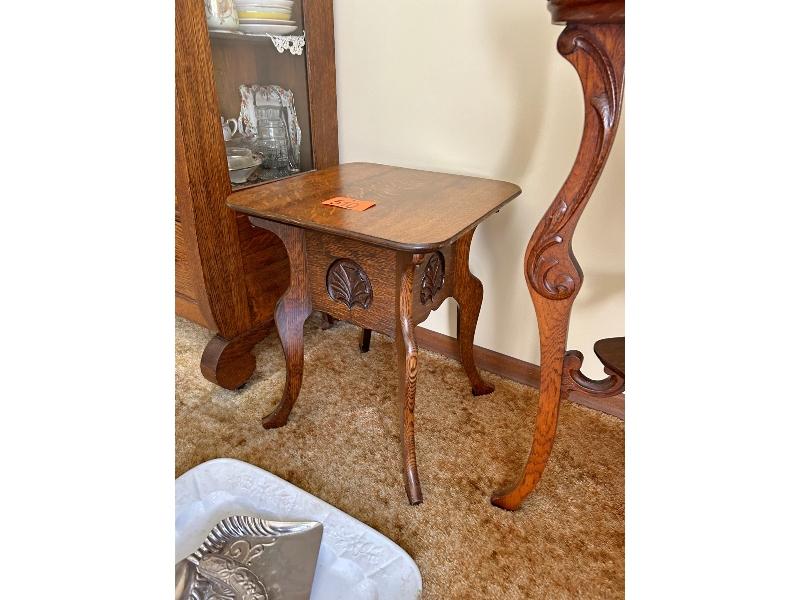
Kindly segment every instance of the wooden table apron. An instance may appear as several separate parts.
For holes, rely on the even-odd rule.
[[[395,340],[399,383],[398,394],[402,417],[402,451],[404,480],[409,503],[418,505],[423,498],[417,470],[414,434],[414,413],[416,393],[417,352],[414,327],[440,306],[446,298],[453,297],[458,303],[458,337],[463,365],[475,396],[490,393],[495,389],[483,380],[475,367],[473,355],[474,334],[483,294],[482,284],[469,270],[469,253],[474,227],[454,241],[430,252],[419,253],[388,248],[363,241],[257,217],[249,216],[253,224],[276,234],[286,246],[291,268],[290,285],[277,304],[275,320],[286,358],[287,374],[283,397],[274,411],[262,419],[265,428],[279,427],[285,424],[300,391],[303,368],[303,324],[314,309],[365,328],[366,340],[373,329]]]

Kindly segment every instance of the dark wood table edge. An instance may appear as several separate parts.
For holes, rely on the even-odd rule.
[[[625,336],[605,338],[595,342],[593,349],[596,355],[603,365],[606,371],[614,374],[624,380],[625,376],[624,358],[625,354]]]
[[[417,243],[387,242],[387,240],[352,231],[289,218],[266,211],[256,211],[231,202],[230,195],[227,204],[233,210],[248,215],[252,224],[254,218],[271,221],[355,240],[397,251],[415,253],[429,253],[454,242],[467,232],[475,228],[492,215],[498,212],[512,200],[521,194],[521,189],[515,184],[504,182],[517,187],[517,191],[491,211],[462,229],[454,235],[442,241]]]

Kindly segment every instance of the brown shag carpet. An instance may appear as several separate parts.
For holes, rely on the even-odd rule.
[[[557,439],[548,467],[537,490],[513,513],[490,506],[490,493],[515,477],[531,443],[529,437],[538,399],[535,390],[488,373],[484,376],[496,386],[495,394],[474,398],[459,363],[428,351],[420,352],[416,415],[418,465],[425,501],[417,507],[407,505],[400,468],[399,410],[395,398],[395,365],[392,341],[374,334],[370,353],[359,353],[357,328],[340,322],[324,332],[316,313],[306,324],[304,381],[300,395],[286,427],[265,431],[259,421],[280,398],[284,380],[283,354],[274,330],[256,349],[258,369],[245,388],[231,393],[204,380],[198,365],[210,332],[180,318],[176,324],[176,476],[209,459],[230,456],[262,467],[340,508],[394,540],[416,560],[423,578],[423,599],[623,598],[624,594],[624,422],[569,402],[562,405]]]

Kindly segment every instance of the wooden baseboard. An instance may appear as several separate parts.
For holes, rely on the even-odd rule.
[[[474,354],[476,365],[479,369],[485,370],[528,386],[538,389],[540,384],[540,366],[478,346],[474,346]],[[427,350],[438,353],[458,361],[460,357],[457,340],[449,336],[417,326],[415,330],[415,335],[418,345]],[[597,399],[578,392],[572,392],[568,398],[571,402],[597,410],[624,420],[624,395],[620,394],[609,398]]]

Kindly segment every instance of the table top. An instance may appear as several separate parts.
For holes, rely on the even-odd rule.
[[[548,0],[548,8],[551,13],[553,23],[585,23],[596,24],[619,23],[624,24],[625,0]]]
[[[431,251],[454,241],[522,192],[517,185],[501,181],[403,168],[371,163],[349,163],[280,180],[266,185],[235,192],[228,199],[228,205],[235,210],[249,215],[351,238],[402,251],[424,252]],[[361,212],[321,204],[334,197],[346,197],[375,202],[375,206]]]
[[[597,341],[594,346],[594,350],[603,365],[620,377],[624,379],[625,375],[625,337],[616,337],[614,338],[608,338]]]

